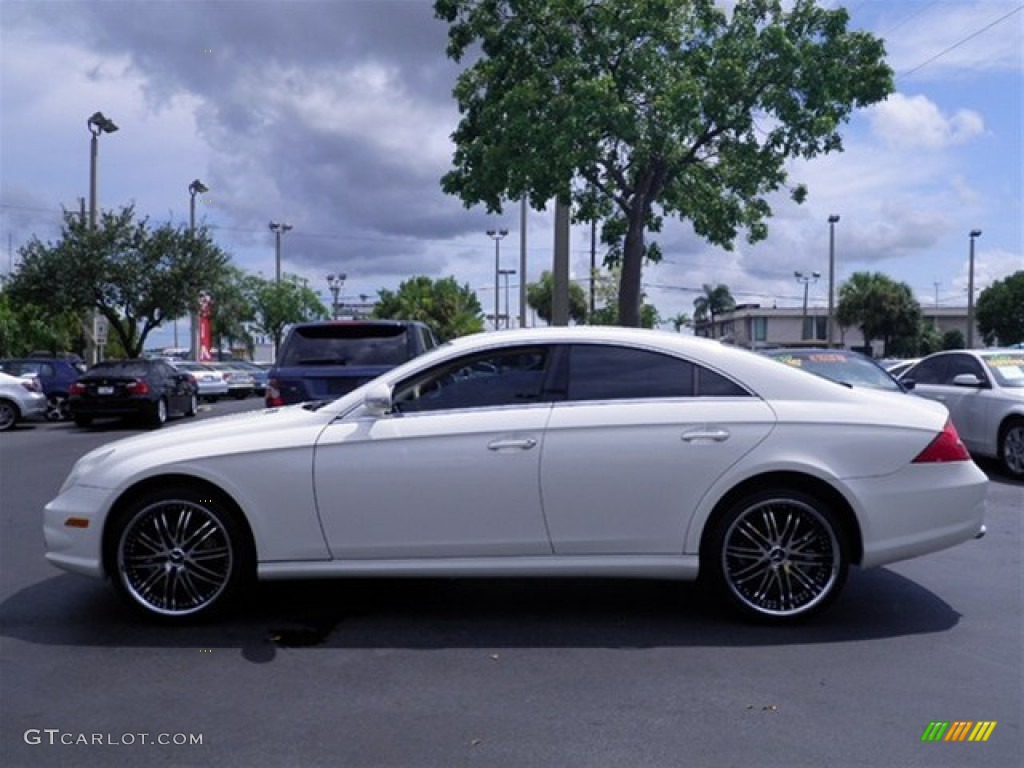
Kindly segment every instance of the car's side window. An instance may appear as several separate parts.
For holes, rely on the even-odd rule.
[[[947,383],[945,374],[947,356],[941,356],[929,359],[923,361],[913,368],[906,378],[912,379],[918,384],[934,385]]]
[[[568,400],[575,401],[678,397],[688,397],[694,394],[694,366],[689,362],[662,354],[628,347],[578,344],[570,348],[569,361]]]
[[[396,386],[393,397],[394,409],[400,413],[409,413],[455,409],[520,405],[539,401],[542,395],[549,354],[549,348],[532,346],[511,348],[466,356],[432,369]]]
[[[987,377],[982,367],[973,357],[963,354],[955,354],[949,356],[949,364],[945,375],[947,379],[945,383],[952,384],[955,377],[962,374],[973,374],[983,382],[987,381]]]

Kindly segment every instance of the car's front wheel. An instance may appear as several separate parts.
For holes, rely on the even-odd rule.
[[[1008,474],[1016,479],[1024,479],[1024,419],[1014,419],[1005,424],[1000,431],[999,444],[999,457],[1003,468]]]
[[[197,415],[198,409],[198,396],[194,393],[190,396],[188,405],[185,411],[185,417],[193,417]]]
[[[841,591],[847,575],[849,559],[845,533],[834,513],[817,497],[798,491],[776,489],[754,493],[733,504],[717,521],[702,556],[709,568],[711,581],[733,606],[748,617],[776,621],[806,617],[825,608]]]
[[[117,590],[132,606],[157,619],[174,622],[188,621],[216,612],[249,581],[255,570],[253,550],[247,530],[231,509],[210,492],[181,486],[154,492],[136,500],[120,513],[113,523],[107,561]]]

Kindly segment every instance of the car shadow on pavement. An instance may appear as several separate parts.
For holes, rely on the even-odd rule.
[[[883,568],[853,572],[844,592],[826,613],[792,626],[769,626],[740,620],[716,604],[695,584],[637,580],[585,579],[472,579],[346,580],[263,584],[226,616],[185,626],[167,627],[135,614],[113,594],[108,585],[66,573],[22,590],[0,604],[0,635],[32,643],[90,647],[237,648],[246,659],[258,664],[273,661],[279,648],[358,649],[415,649],[557,647],[633,648],[730,646],[735,647],[836,643],[948,631],[959,622],[960,614],[932,592],[905,577]]]

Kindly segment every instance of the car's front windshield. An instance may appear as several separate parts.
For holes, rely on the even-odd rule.
[[[1001,387],[1024,389],[1024,354],[1007,353],[990,355],[983,358],[988,369]]]

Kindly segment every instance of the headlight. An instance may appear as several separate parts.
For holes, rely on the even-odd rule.
[[[115,449],[110,447],[95,450],[87,454],[78,460],[60,488],[59,494],[62,494],[70,488],[78,484],[81,478],[100,463],[113,454]],[[90,483],[83,483],[87,485]]]

